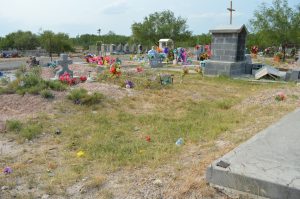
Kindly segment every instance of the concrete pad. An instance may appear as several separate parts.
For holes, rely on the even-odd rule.
[[[213,162],[208,168],[206,174],[206,178],[209,183],[230,188],[264,197],[275,199],[300,199],[300,109],[298,109],[284,117],[278,122],[265,129],[221,158]]]

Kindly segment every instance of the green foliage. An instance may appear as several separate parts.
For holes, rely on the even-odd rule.
[[[85,89],[79,88],[81,89],[75,89],[71,90],[67,97],[67,98],[75,103],[78,102],[86,96],[88,95],[87,92],[87,90]]]
[[[54,81],[46,81],[46,83],[49,89],[50,88],[52,90],[59,91],[63,91],[67,89],[67,85],[60,82],[61,81],[56,80]]]
[[[59,81],[47,81],[43,80],[40,76],[41,72],[41,68],[40,67],[36,67],[31,69],[31,70],[27,72],[21,70],[18,70],[18,79],[6,85],[6,87],[2,87],[0,90],[0,94],[11,94],[16,93],[22,95],[26,94],[27,93],[36,95],[41,94],[42,96],[47,98],[50,97],[45,90],[51,89],[52,90],[59,91],[63,91],[67,89],[67,86],[63,84]]]
[[[131,25],[132,32],[132,36],[134,41],[149,46],[156,44],[162,38],[170,38],[176,41],[182,40],[191,36],[191,32],[187,30],[188,27],[186,23],[186,20],[181,17],[176,18],[173,12],[169,10],[160,12],[156,12],[144,18],[144,21],[139,23],[135,23]]]
[[[27,123],[22,123],[21,121],[17,120],[9,120],[6,122],[7,130],[10,132],[17,134],[22,138],[24,138],[30,140],[31,140],[41,134],[43,130],[43,126],[41,123],[34,121],[30,121]]]
[[[68,52],[73,51],[73,46],[71,40],[70,40],[68,35],[64,33],[59,33],[55,34],[54,32],[50,31],[44,31],[40,36],[39,38],[41,46],[48,51],[51,56],[51,53],[57,53],[59,54],[63,52]]]
[[[67,97],[68,99],[72,101],[76,104],[88,105],[92,105],[100,103],[104,98],[104,95],[100,93],[98,93],[88,94],[87,90],[81,88],[79,89],[75,89],[71,91],[70,92]]]
[[[6,126],[8,131],[19,132],[21,131],[22,127],[23,124],[18,120],[9,120],[7,121],[6,122]]]
[[[54,94],[49,90],[45,90],[47,89],[43,90],[40,92],[40,95],[44,98],[49,99],[53,99],[54,98]]]
[[[255,43],[261,47],[266,47],[275,45],[278,46],[280,45],[285,46],[285,44],[300,44],[300,28],[300,3],[294,10],[288,6],[287,0],[274,0],[273,5],[269,7],[264,3],[260,7],[260,8],[254,12],[254,18],[250,20],[251,28],[255,34],[250,37],[250,45]]]
[[[28,50],[37,49],[35,48],[39,46],[38,36],[34,34],[29,31],[23,31],[19,30],[19,31],[11,33],[7,35],[3,38],[0,41],[0,49],[7,49],[11,48],[21,50]]]
[[[35,138],[42,133],[43,128],[41,124],[35,123],[30,123],[25,126],[25,127],[21,129],[20,134],[23,138],[30,140],[33,140],[31,139]]]

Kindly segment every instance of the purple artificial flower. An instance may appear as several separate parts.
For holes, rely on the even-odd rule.
[[[12,169],[10,167],[6,167],[3,171],[4,174],[8,174],[12,173]]]
[[[134,83],[132,81],[128,80],[126,80],[125,85],[126,83],[126,88],[133,88],[134,87]]]

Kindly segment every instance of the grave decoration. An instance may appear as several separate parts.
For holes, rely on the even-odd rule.
[[[76,78],[72,78],[69,73],[65,72],[64,74],[59,77],[59,80],[63,83],[70,85],[73,85],[78,83],[78,80]]]
[[[12,173],[12,169],[9,167],[5,167],[3,171],[4,174],[11,174]]]
[[[278,101],[284,101],[286,99],[286,95],[282,92],[278,92],[275,97],[275,100]]]
[[[58,65],[60,65],[63,67],[58,71],[56,73],[56,77],[57,79],[62,75],[66,73],[68,73],[72,79],[73,75],[73,71],[72,71],[68,68],[68,64],[72,64],[72,60],[68,60],[68,55],[66,54],[61,54],[61,60],[56,61],[57,66]]]
[[[39,65],[39,61],[36,60],[36,57],[32,57],[30,56],[29,60],[26,61],[26,62],[30,68],[31,67],[38,66]]]
[[[148,57],[150,65],[152,68],[161,67],[162,67],[162,62],[166,57],[167,56],[163,53],[158,53],[154,48],[153,46],[152,48],[149,52],[148,50]]]
[[[90,55],[86,56],[86,62],[88,63],[92,63],[97,64],[101,66],[106,65],[110,65],[116,62],[117,61],[113,58],[109,56],[97,56]],[[119,58],[118,61],[119,62],[120,62]]]
[[[144,69],[140,66],[139,65],[136,69],[137,72],[139,73],[143,72]]]
[[[258,53],[258,47],[256,46],[252,46],[251,49],[251,54],[253,58],[256,58]]]
[[[119,64],[115,63],[111,65],[110,68],[110,72],[113,77],[117,77],[121,76],[121,66]]]
[[[181,79],[180,83],[184,82],[183,81],[184,76],[188,74],[189,72],[189,70],[187,66],[183,66],[181,74]]]
[[[132,81],[128,80],[126,80],[125,83],[125,87],[128,88],[133,88],[134,87],[134,83]]]
[[[159,76],[161,85],[164,85],[173,84],[173,79],[174,75],[168,74],[160,74]]]

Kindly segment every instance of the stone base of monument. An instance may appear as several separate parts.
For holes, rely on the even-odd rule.
[[[250,66],[252,65],[247,64],[247,61],[233,62],[218,61],[208,60],[205,65],[204,70],[204,75],[210,75],[217,76],[222,75],[231,77],[232,76],[236,76],[246,74],[251,74],[252,67]]]
[[[300,109],[297,110],[289,114],[276,123],[267,128],[233,150],[211,164],[206,171],[206,180],[213,185],[217,185],[260,196],[275,199],[300,199],[300,171],[299,167],[300,163],[300,144],[299,146],[300,135],[299,131],[300,127]]]

